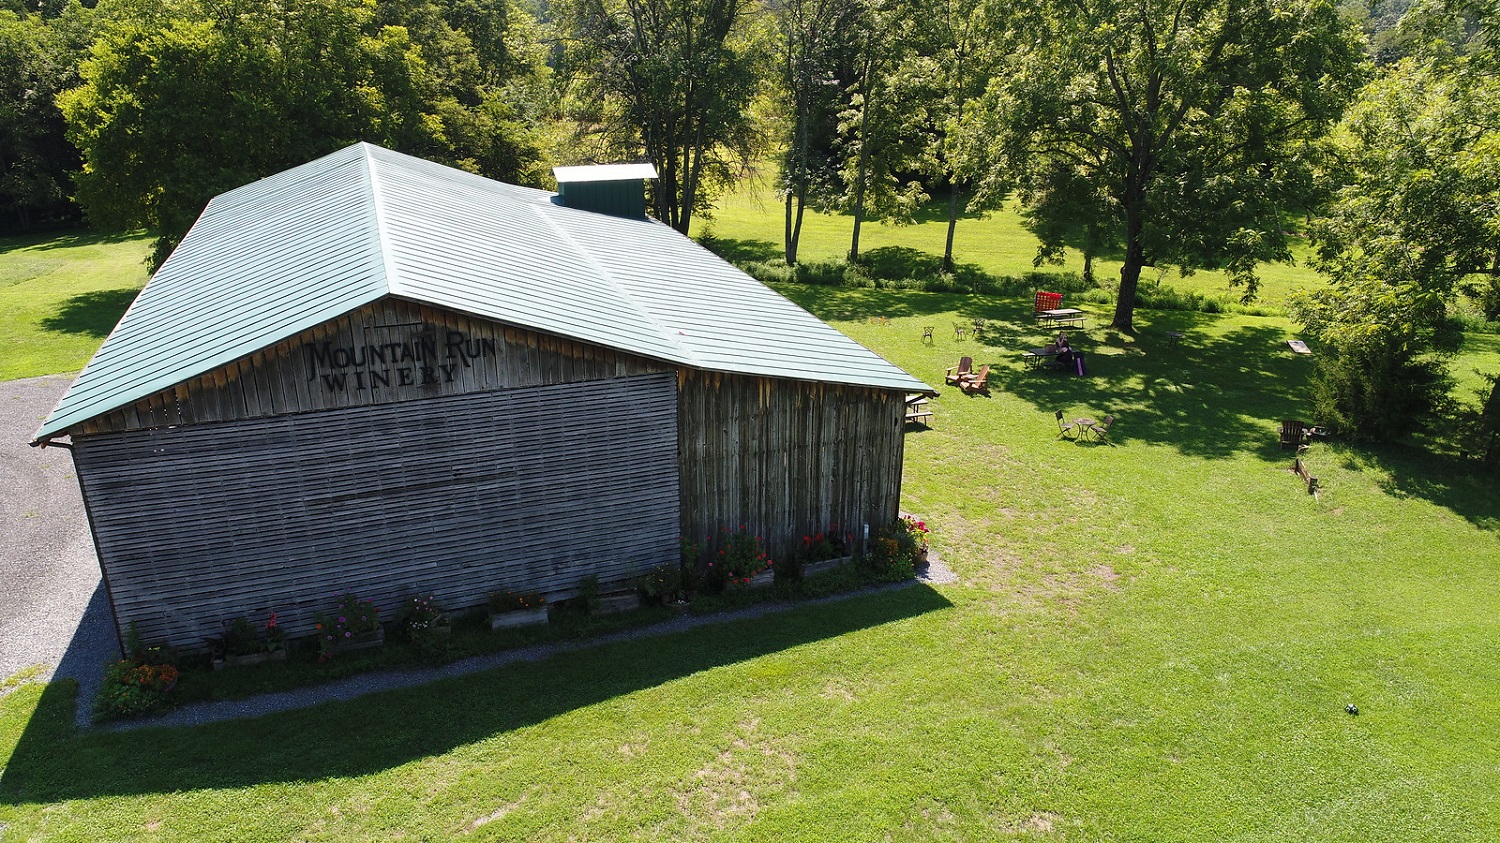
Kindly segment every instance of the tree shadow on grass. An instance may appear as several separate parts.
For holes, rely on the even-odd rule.
[[[716,236],[702,241],[701,245],[728,262],[736,264],[778,260],[785,256],[779,245],[767,240],[725,238]]]
[[[1110,413],[1118,418],[1109,436],[1117,445],[1135,441],[1172,446],[1186,454],[1216,459],[1249,450],[1264,453],[1268,462],[1277,459],[1278,419],[1308,417],[1311,403],[1308,385],[1313,366],[1310,360],[1296,358],[1284,344],[1286,333],[1278,327],[1247,326],[1222,336],[1211,336],[1196,328],[1214,319],[1202,314],[1173,312],[1153,321],[1141,320],[1143,329],[1133,338],[1105,328],[1070,333],[1073,346],[1084,354],[1087,376],[1029,368],[1020,354],[1024,347],[994,361],[975,357],[975,365],[989,361],[1002,367],[991,375],[992,382],[1044,412],[1082,406],[1096,420]],[[1164,335],[1168,329],[1183,332],[1184,339],[1175,345]],[[1033,330],[1037,346],[1049,338]]]
[[[1402,444],[1342,446],[1324,452],[1335,456],[1348,469],[1358,471],[1373,469],[1386,476],[1380,487],[1393,497],[1421,499],[1449,510],[1500,539],[1500,496],[1495,493],[1497,476],[1477,461],[1448,454],[1437,454],[1423,448]],[[1495,553],[1492,548],[1475,548],[1478,554]],[[1322,449],[1314,445],[1313,455]],[[1454,560],[1461,565],[1468,560]]]
[[[103,733],[73,731],[72,683],[53,683],[44,694],[0,780],[0,804],[48,804],[66,800],[311,781],[375,773],[545,721],[565,713],[705,671],[951,607],[941,594],[921,584],[660,636],[650,636],[573,651],[471,675],[258,718],[174,729],[155,728]]]
[[[87,335],[102,338],[108,336],[133,301],[140,292],[140,288],[121,288],[112,290],[92,291],[71,297],[61,305],[57,313],[41,320],[40,325],[46,330]]]
[[[114,244],[142,239],[149,236],[143,231],[122,232],[101,232],[90,230],[78,230],[60,235],[56,232],[44,232],[35,234],[0,237],[0,254],[23,249],[48,250],[78,247],[82,246]]]

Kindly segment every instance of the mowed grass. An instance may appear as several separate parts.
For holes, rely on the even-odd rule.
[[[1276,443],[1276,418],[1308,415],[1305,383],[1313,361],[1284,346],[1295,326],[1278,318],[1141,312],[1135,339],[1103,330],[1097,309],[1077,341],[1090,366],[1087,379],[1024,369],[1015,352],[1043,338],[1029,323],[1029,303],[984,297],[787,286],[782,292],[933,385],[962,354],[995,366],[988,397],[941,390],[932,427],[906,437],[905,508],[927,520],[958,585],[908,587],[662,637],[601,646],[433,685],[235,723],[114,733],[72,731],[71,684],[21,685],[0,700],[0,818],[7,840],[869,840],[1272,841],[1494,840],[1500,833],[1500,682],[1495,643],[1500,637],[1500,495],[1470,466],[1403,448],[1369,449],[1318,443],[1306,456],[1324,491],[1309,497]],[[1058,440],[1053,410],[1069,417],[1118,415],[1109,445]],[[989,319],[983,338],[954,339],[952,323]],[[1493,347],[1464,360],[1494,369]],[[1181,348],[1165,346],[1164,330],[1185,332]],[[924,324],[938,327],[932,345],[919,340]]]
[[[0,238],[0,381],[81,370],[149,277],[143,262],[149,251],[149,236],[116,236],[85,233],[57,238]]]
[[[775,193],[764,166],[741,180],[733,192],[718,199],[710,221],[694,225],[694,236],[707,229],[721,239],[736,241],[740,252],[766,261],[783,258],[783,205]],[[955,261],[994,275],[1019,275],[1033,271],[1038,242],[1026,229],[1016,205],[1008,204],[1002,209],[984,215],[964,214],[955,228]],[[946,199],[924,206],[914,224],[899,225],[868,221],[861,229],[862,255],[884,248],[912,249],[941,257],[947,233]],[[1257,269],[1262,285],[1255,303],[1265,308],[1280,309],[1292,289],[1322,286],[1323,278],[1305,264],[1311,250],[1301,238],[1293,238],[1294,264],[1266,264]],[[805,213],[798,257],[803,261],[842,259],[848,254],[853,218],[846,213]],[[1160,271],[1148,267],[1142,274],[1142,285],[1159,284],[1229,303],[1239,303],[1244,289],[1231,289],[1223,272],[1203,271],[1184,277],[1175,269]],[[1095,275],[1101,285],[1112,288],[1118,285],[1120,260],[1106,257],[1095,260]],[[1040,271],[1081,273],[1084,264],[1079,253],[1070,249],[1062,266],[1043,265]]]

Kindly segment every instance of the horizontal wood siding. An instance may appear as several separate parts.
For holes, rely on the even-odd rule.
[[[245,419],[321,410],[385,404],[450,395],[674,371],[672,366],[616,351],[395,299],[385,299],[123,408],[80,425],[79,432],[86,434]]]
[[[278,612],[292,634],[309,633],[315,616],[345,591],[373,599],[388,619],[403,597],[432,592],[443,605],[457,610],[482,604],[488,592],[503,588],[571,593],[586,574],[615,585],[652,566],[676,559],[679,521],[675,374],[665,373],[447,397],[232,422],[76,437],[75,459],[91,508],[98,549],[122,629],[134,620],[145,640],[166,640],[179,647],[197,648],[229,618]]]
[[[806,536],[836,525],[862,539],[864,524],[874,529],[896,517],[899,505],[903,451],[904,396],[900,393],[840,385],[685,371],[679,374],[683,536],[713,541],[724,530],[751,529],[763,538],[773,559],[784,559]]]

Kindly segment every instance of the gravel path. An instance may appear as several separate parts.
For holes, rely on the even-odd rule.
[[[25,379],[0,383],[0,667],[0,677],[8,677],[25,668],[40,664],[43,678],[71,677],[80,681],[80,700],[91,700],[102,678],[103,665],[119,651],[70,454],[65,448],[30,448],[31,437],[71,383],[72,375]]]
[[[72,376],[49,376],[0,383],[0,574],[0,679],[39,664],[42,679],[69,677],[79,680],[78,726],[89,727],[91,703],[102,680],[104,666],[120,652],[69,451],[62,448],[33,448],[27,443],[72,381]],[[330,700],[345,700],[384,690],[408,687],[616,641],[661,635],[758,616],[810,603],[766,603],[733,612],[703,616],[687,615],[647,627],[576,642],[559,642],[470,658],[442,666],[365,674],[320,685],[240,700],[189,704],[153,719],[112,724],[102,728],[120,730],[154,726],[182,726],[251,717],[312,706]],[[915,582],[936,584],[956,582],[954,574],[934,554]],[[912,584],[906,583],[823,598],[812,605]]]

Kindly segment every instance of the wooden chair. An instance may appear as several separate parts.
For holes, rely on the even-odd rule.
[[[1071,434],[1075,440],[1078,432],[1076,424],[1072,422],[1065,422],[1063,411],[1058,410],[1055,414],[1059,430],[1058,438],[1064,438]]]
[[[958,384],[965,393],[987,392],[987,379],[990,367],[986,363],[978,371],[960,379]]]
[[[1280,447],[1284,449],[1297,448],[1305,443],[1307,438],[1307,426],[1299,420],[1281,420]]]
[[[1116,417],[1110,415],[1106,415],[1101,422],[1093,425],[1089,428],[1090,432],[1095,436],[1098,441],[1108,442],[1107,435],[1108,431],[1114,422]]]
[[[945,378],[945,382],[951,384],[957,384],[965,377],[972,373],[972,358],[968,356],[963,356],[957,366],[947,368]]]

